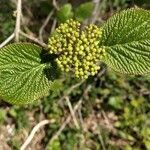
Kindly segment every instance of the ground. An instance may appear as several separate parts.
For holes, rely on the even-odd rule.
[[[27,149],[36,150],[46,149],[51,150],[101,150],[150,150],[150,81],[147,77],[141,76],[132,76],[119,74],[108,68],[105,64],[101,64],[101,69],[98,74],[83,81],[76,79],[71,75],[61,74],[60,80],[56,84],[55,91],[51,91],[48,96],[38,100],[29,105],[17,106],[12,105],[0,100],[0,150],[17,150],[21,147],[32,130],[40,122],[44,120],[49,120],[49,123],[43,126],[36,132]],[[84,25],[91,22],[100,25],[112,15],[118,11],[132,7],[141,7],[149,9],[149,2],[146,1],[141,4],[126,0],[121,1],[117,0],[110,1],[102,0],[98,6],[98,2],[90,12],[87,12],[87,16],[82,16],[80,11],[76,12],[76,8],[88,1],[83,1],[79,0],[75,1],[52,1],[54,2],[47,0],[23,0],[23,14],[21,27],[23,32],[30,36],[44,41],[46,44],[50,32],[53,32],[56,27],[68,17],[74,13],[80,18]],[[16,16],[15,18],[16,2],[13,0],[0,0],[0,42],[2,42],[13,32],[15,24]],[[68,16],[63,16],[63,10],[60,14],[57,9],[61,8],[68,2],[73,9]],[[42,40],[40,38],[40,30],[46,18],[54,8],[54,11],[48,23],[42,32]],[[70,116],[71,114],[67,100],[68,98],[74,111],[74,117]],[[20,35],[20,40],[33,42],[33,41]],[[59,129],[64,127],[62,131],[58,133]],[[77,110],[73,108],[77,106]],[[95,3],[100,1],[97,0]]]

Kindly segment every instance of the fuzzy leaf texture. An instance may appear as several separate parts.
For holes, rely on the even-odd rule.
[[[49,92],[50,86],[52,82],[47,79],[49,78],[47,78],[44,70],[47,68],[47,64],[42,62],[41,58],[42,48],[39,47],[35,45],[29,43],[29,44],[25,43],[21,43],[19,44],[11,44],[1,49],[0,54],[0,96],[6,101],[13,104],[26,104],[31,102],[43,96]]]
[[[104,24],[103,29],[102,45],[106,46],[106,55],[107,56],[103,57],[103,61],[109,66],[116,71],[122,73],[139,75],[143,75],[150,74],[150,11],[145,10],[137,8],[138,9],[129,9],[116,14],[113,16]]]
[[[62,23],[69,19],[73,17],[72,5],[70,3],[66,3],[68,4],[63,5],[57,13],[57,18],[60,23]]]
[[[75,18],[79,21],[83,21],[89,17],[90,16],[91,16],[94,9],[94,3],[92,2],[86,2],[82,4],[75,9]]]

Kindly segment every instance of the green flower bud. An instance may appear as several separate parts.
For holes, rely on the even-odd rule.
[[[71,72],[73,72],[77,78],[86,79],[90,75],[95,75],[100,68],[98,65],[98,62],[100,58],[105,55],[105,47],[99,47],[100,40],[102,35],[102,30],[96,26],[95,25],[91,25],[87,26],[82,30],[81,28],[81,24],[77,21],[73,21],[72,19],[68,20],[67,21],[67,22],[60,25],[56,30],[53,35],[49,38],[48,43],[49,53],[54,54],[58,54],[58,59],[57,57],[56,62],[62,71]]]

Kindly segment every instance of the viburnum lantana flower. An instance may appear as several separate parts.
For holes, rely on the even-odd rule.
[[[102,30],[95,25],[91,25],[87,26],[82,30],[81,29],[81,24],[77,21],[70,19],[65,23],[61,24],[56,30],[53,35],[49,38],[49,41],[48,46],[50,50],[48,51],[52,54],[58,54],[58,59],[57,57],[56,61],[61,70],[67,72],[73,72],[77,78],[86,79],[90,75],[95,75],[100,68],[99,64],[99,60],[102,58],[105,53],[105,48],[99,46],[99,43],[102,36]]]

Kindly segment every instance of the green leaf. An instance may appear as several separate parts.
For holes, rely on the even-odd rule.
[[[56,139],[52,142],[49,143],[47,147],[48,150],[61,150],[60,142],[58,138]]]
[[[94,8],[94,3],[90,2],[87,2],[80,5],[80,6],[75,9],[75,16],[78,21],[82,21],[86,19],[91,16],[92,13]]]
[[[148,150],[150,149],[150,140],[144,140],[144,144],[147,149]]]
[[[108,104],[114,108],[115,109],[121,109],[123,105],[123,99],[122,101],[121,97],[110,97],[108,103]]]
[[[57,13],[57,17],[58,21],[62,23],[69,19],[73,17],[72,6],[72,5],[68,3],[64,5],[63,5]]]
[[[109,19],[103,27],[103,30],[102,45],[106,46],[106,55],[103,59],[103,61],[116,71],[118,72],[130,74],[149,74],[150,72],[150,12],[142,9],[129,9],[118,13]]]
[[[4,122],[6,118],[6,113],[7,115],[6,109],[0,109],[0,124],[4,123]]]
[[[150,80],[150,74],[146,74],[148,75],[144,75],[144,78],[148,80]]]
[[[41,61],[43,61],[41,57],[42,55],[42,48],[36,45],[31,44],[27,43],[19,43],[17,44],[11,44],[1,49],[0,54],[0,96],[5,100],[10,103],[15,104],[26,104],[38,99],[43,96],[47,94],[48,94],[50,87],[51,83],[52,83],[48,78],[46,74],[46,68],[47,70],[50,66],[50,65]]]

